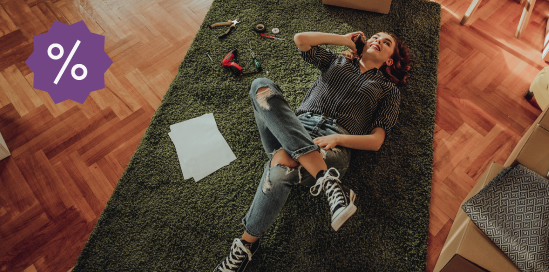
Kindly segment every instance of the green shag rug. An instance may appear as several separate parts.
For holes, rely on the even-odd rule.
[[[306,186],[298,186],[291,193],[277,220],[262,240],[262,245],[245,271],[425,271],[426,264],[433,149],[441,7],[438,3],[421,0],[392,0],[391,12],[387,15],[323,5],[320,0],[303,0],[289,1],[214,0],[212,5],[176,76],[153,117],[141,143],[126,169],[79,258],[73,271],[211,271],[228,254],[233,238],[240,237],[244,229],[240,222],[251,204],[267,158],[261,143],[248,94],[251,83],[256,77],[267,77],[280,85],[293,110],[297,109],[305,94],[320,72],[302,60],[293,41],[294,34],[306,31],[318,31],[342,34],[362,30],[368,36],[380,31],[392,32],[404,39],[412,50],[414,63],[408,86],[401,88],[402,98],[399,120],[378,152],[353,151],[351,165],[343,181],[357,193],[357,212],[336,232],[331,228],[329,208],[325,197],[313,197]],[[197,183],[193,179],[183,180],[175,148],[168,134],[170,125],[206,114],[213,113],[220,131],[237,157],[232,163]],[[236,78],[221,66],[221,61],[229,51],[235,48],[239,50],[238,62],[248,74]],[[259,38],[252,28],[261,21],[270,29],[277,26],[284,41]],[[228,27],[209,29],[210,24],[239,18],[243,22],[224,40],[217,39]],[[256,74],[249,51],[250,45],[265,70]],[[328,46],[332,51],[341,52],[347,48]],[[207,50],[215,62],[208,60]]]

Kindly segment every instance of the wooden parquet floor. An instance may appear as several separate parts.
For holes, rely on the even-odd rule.
[[[0,271],[69,271],[74,264],[92,229],[136,148],[164,94],[172,80],[211,4],[211,0],[51,0],[0,0],[0,131],[13,155],[0,163]],[[432,187],[427,271],[432,271],[445,241],[460,204],[491,161],[503,163],[527,128],[541,112],[523,100],[523,94],[538,71],[547,65],[540,59],[549,8],[548,2],[538,0],[529,24],[520,40],[513,36],[521,14],[521,7],[514,0],[484,0],[465,27],[458,24],[471,1],[464,0],[437,0],[442,6],[438,97],[435,134],[434,173]],[[106,36],[105,51],[114,62],[105,75],[106,88],[92,93],[83,105],[68,100],[55,105],[47,93],[33,89],[33,74],[24,62],[33,51],[33,36],[46,32],[55,20],[71,24],[83,19],[92,32]]]

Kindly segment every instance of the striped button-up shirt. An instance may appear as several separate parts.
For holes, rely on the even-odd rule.
[[[314,65],[322,71],[321,75],[313,84],[306,94],[304,99],[296,112],[297,115],[307,112],[324,115],[336,119],[337,123],[353,135],[359,135],[370,134],[374,128],[380,127],[389,132],[396,122],[399,113],[400,95],[399,89],[383,75],[381,71],[375,68],[362,73],[357,59],[350,62],[342,55],[337,55],[328,50],[314,45],[309,51],[299,53],[305,61]]]

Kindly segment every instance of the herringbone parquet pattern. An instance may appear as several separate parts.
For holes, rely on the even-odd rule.
[[[211,0],[71,0],[0,0],[0,130],[13,156],[0,161],[0,271],[69,271],[74,264],[102,210],[142,137],[154,112],[172,80],[211,4]],[[532,80],[545,63],[540,59],[549,5],[546,1],[538,1],[529,24],[520,40],[513,37],[521,12],[520,5],[511,0],[484,0],[465,27],[458,24],[471,1],[466,0],[437,0],[443,7],[440,47],[439,81],[435,139],[435,155],[429,238],[428,272],[432,270],[447,236],[460,203],[491,161],[504,162],[518,140],[540,112],[521,98]],[[24,62],[33,51],[33,36],[46,32],[55,20],[71,24],[83,19],[92,32],[106,36],[106,52],[114,62],[105,75],[107,88],[92,93],[84,104],[67,101],[54,105],[47,93],[32,88],[33,74]]]

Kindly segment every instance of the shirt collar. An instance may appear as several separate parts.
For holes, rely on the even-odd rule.
[[[373,68],[369,70],[364,73],[372,73],[378,76],[383,76],[382,71],[377,68]],[[352,62],[352,63],[360,72],[360,67],[359,60],[358,58],[354,58]],[[361,74],[362,76],[362,73]]]

